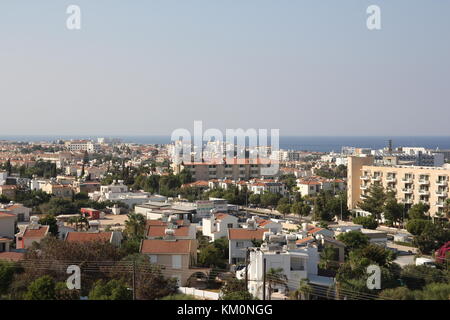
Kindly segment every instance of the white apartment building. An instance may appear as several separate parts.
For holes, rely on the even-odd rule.
[[[299,249],[296,244],[296,237],[292,235],[268,235],[264,244],[259,248],[249,248],[248,283],[248,288],[250,293],[259,299],[263,299],[264,283],[264,275],[272,269],[281,269],[287,280],[285,285],[276,285],[272,289],[272,291],[286,295],[291,291],[297,290],[302,279],[305,279],[312,283],[327,287],[333,284],[334,279],[332,278],[318,276],[318,271],[319,255],[317,247],[308,245]],[[245,273],[246,269],[242,267],[236,274],[237,278],[241,279],[245,279]],[[265,294],[267,299],[269,295],[269,287],[266,280]],[[279,242],[283,236],[287,245],[281,245]]]
[[[264,177],[272,177],[278,174],[265,174],[265,169],[269,168],[276,163],[276,160],[272,160],[259,158],[242,159],[232,158],[230,159],[225,159],[222,161],[213,161],[191,162],[173,163],[172,166],[174,173],[177,174],[184,169],[189,171],[191,173],[194,180],[199,180],[208,181],[214,179],[229,179],[237,181],[240,180],[247,180]]]
[[[228,229],[234,228],[238,228],[238,218],[234,216],[228,214],[222,213],[217,213],[202,219],[202,233],[203,235],[211,238],[211,242],[221,238],[228,237]]]
[[[84,152],[86,151],[90,153],[98,152],[100,150],[100,146],[99,145],[88,140],[73,140],[69,141],[66,141],[65,144],[66,148],[70,151],[75,152]]]

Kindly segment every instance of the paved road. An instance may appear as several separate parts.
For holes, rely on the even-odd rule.
[[[276,210],[267,209],[261,208],[257,208],[241,207],[240,209],[244,211],[246,211],[251,215],[255,215],[264,216],[268,217],[281,219],[290,220],[296,223],[308,222],[312,222],[310,217],[304,217],[300,220],[298,216],[298,215],[293,214],[289,214],[284,217],[283,215]]]

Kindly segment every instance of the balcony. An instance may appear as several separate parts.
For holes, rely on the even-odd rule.
[[[404,199],[401,201],[405,204],[413,204],[413,199]]]
[[[404,178],[401,180],[405,183],[413,183],[413,179],[411,178]]]
[[[396,183],[397,181],[398,180],[394,177],[389,177],[389,175],[386,179],[386,182],[391,183]]]
[[[360,185],[360,189],[362,190],[366,190],[370,188],[369,187],[368,185]]]
[[[435,206],[439,208],[443,208],[445,204],[444,202],[437,202],[436,201]]]
[[[381,181],[381,176],[374,176],[374,178],[373,176],[371,180],[377,182],[377,181]]]
[[[436,183],[436,185],[441,186],[447,186],[448,182],[447,180],[437,180]]]
[[[429,190],[420,190],[418,191],[419,195],[427,196],[431,195],[430,194]]]
[[[370,180],[370,177],[368,176],[361,176],[360,179],[363,180]]]
[[[406,194],[411,194],[413,193],[413,189],[411,188],[404,188],[403,187],[402,192]]]
[[[420,179],[419,182],[420,185],[429,185],[430,181],[429,183],[429,180],[424,179]]]
[[[448,194],[446,191],[438,191],[440,190],[436,191],[436,195],[439,197],[443,197],[447,198]]]
[[[428,205],[430,204],[429,200],[419,200],[419,204],[420,203]]]

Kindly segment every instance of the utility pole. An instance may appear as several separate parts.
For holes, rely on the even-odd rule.
[[[245,273],[245,280],[246,288],[248,291],[248,272],[249,256],[249,248],[247,248],[246,251],[246,257],[245,264],[246,262]]]
[[[263,299],[261,300],[266,300],[266,258],[263,258]]]
[[[133,285],[132,289],[133,295],[133,300],[136,300],[136,267],[135,269],[136,263],[134,259],[133,261],[133,275],[132,279]]]

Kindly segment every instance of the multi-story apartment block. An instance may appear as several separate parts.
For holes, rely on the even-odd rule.
[[[350,209],[355,209],[362,200],[368,195],[370,186],[374,184],[382,185],[386,190],[390,190],[394,192],[398,201],[404,203],[407,209],[413,205],[422,202],[430,205],[430,214],[434,216],[442,214],[445,202],[448,197],[450,169],[439,167],[430,167],[408,166],[393,165],[389,166],[385,165],[374,165],[374,158],[370,156],[363,157],[351,156],[348,162],[348,205]]]
[[[179,164],[173,163],[172,166],[174,173],[177,174],[184,169],[189,170],[194,180],[204,180],[206,181],[214,179],[222,179],[226,178],[234,180],[248,180],[263,177],[261,176],[272,177],[276,175],[264,175],[264,171],[263,168],[268,168],[276,161],[272,160],[259,158],[234,159],[226,159],[222,161],[187,162],[183,162]]]
[[[82,152],[86,151],[91,153],[93,152],[97,152],[101,149],[99,145],[88,140],[70,140],[72,141],[67,141],[66,140],[65,145],[69,151],[78,152]]]

